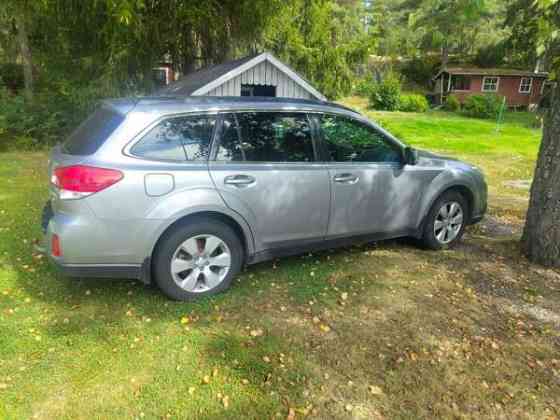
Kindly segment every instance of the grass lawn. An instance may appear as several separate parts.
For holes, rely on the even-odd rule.
[[[529,190],[510,186],[508,182],[530,179],[541,131],[531,128],[529,114],[509,114],[499,136],[492,122],[459,117],[444,113],[410,114],[374,112],[369,115],[412,145],[463,158],[484,168],[490,184],[490,214],[485,222],[469,229],[462,244],[454,250],[436,253],[420,250],[405,241],[392,241],[289,258],[249,267],[226,294],[193,303],[169,302],[155,289],[134,282],[62,278],[31,246],[40,235],[39,215],[47,196],[46,153],[0,153],[0,315],[0,418],[233,418],[277,419],[314,418],[392,419],[397,418],[559,418],[560,410],[560,273],[531,265],[520,256],[518,242]],[[346,103],[364,108],[363,102],[351,97]]]

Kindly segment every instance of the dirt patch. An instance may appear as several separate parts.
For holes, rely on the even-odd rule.
[[[532,180],[528,179],[530,180],[511,180],[503,182],[502,184],[506,187],[521,189],[525,190],[529,190],[531,186],[532,182]]]
[[[477,227],[482,234],[494,237],[504,237],[517,235],[521,233],[521,228],[519,225],[507,222],[496,217],[491,215],[487,215],[483,220]]]

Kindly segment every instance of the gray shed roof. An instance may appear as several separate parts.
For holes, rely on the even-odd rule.
[[[223,63],[200,69],[199,70],[181,77],[178,81],[174,82],[158,91],[157,95],[165,95],[170,94],[175,96],[178,95],[184,95],[188,96],[206,85],[245,63],[256,57],[257,55],[253,55]]]
[[[271,54],[264,52],[204,68],[184,76],[178,80],[159,90],[154,94],[162,96],[185,96],[206,94],[211,89],[223,83],[239,74],[247,69],[252,67],[265,60],[267,60],[310,93],[315,98],[321,100],[326,100],[325,96],[312,87],[310,83]]]

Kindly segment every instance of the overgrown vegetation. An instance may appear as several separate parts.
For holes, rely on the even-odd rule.
[[[495,118],[499,115],[500,111],[505,108],[505,98],[499,95],[493,94],[483,94],[481,95],[471,95],[467,97],[463,105],[463,107],[465,114],[472,117],[485,118]]]
[[[398,110],[405,112],[426,112],[429,107],[428,101],[424,95],[416,94],[401,94],[399,101]]]
[[[381,81],[375,81],[371,79],[367,79],[361,80],[354,90],[357,95],[367,97],[369,101],[369,106],[371,109],[392,111],[415,112],[424,112],[428,110],[429,104],[425,96],[420,94],[412,93],[402,93],[402,85],[398,75],[391,73],[384,77]]]
[[[11,150],[15,149],[30,150],[42,149],[51,146],[55,143],[60,141],[87,116],[101,99],[112,96],[117,92],[104,90],[103,87],[94,84],[83,87],[66,84],[62,84],[36,94],[33,102],[26,101],[22,95],[14,95],[5,89],[0,89],[0,150]]]
[[[396,74],[388,74],[383,80],[373,83],[369,90],[369,104],[371,108],[381,110],[395,111],[399,109],[401,93],[401,82]]]
[[[445,110],[456,112],[461,110],[461,103],[459,99],[458,99],[456,95],[450,94],[447,98],[443,106]]]

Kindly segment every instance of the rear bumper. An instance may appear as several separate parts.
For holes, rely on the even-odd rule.
[[[63,264],[52,257],[50,259],[53,264],[61,274],[67,277],[94,278],[136,279],[142,279],[142,266],[132,265],[105,265]]]

